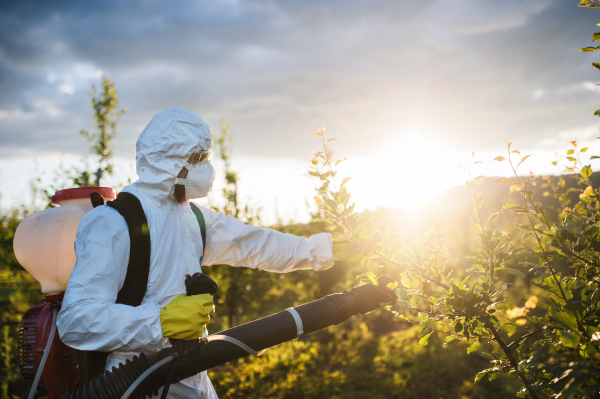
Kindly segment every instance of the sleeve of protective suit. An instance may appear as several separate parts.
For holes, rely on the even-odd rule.
[[[207,229],[206,246],[202,265],[224,264],[232,266],[244,266],[272,272],[286,273],[295,270],[311,269],[318,271],[327,269],[333,265],[332,237],[327,233],[319,233],[308,238],[283,233],[270,229],[248,225],[233,217],[200,207],[206,220]]]
[[[118,292],[124,283],[129,260],[130,242],[127,224],[122,216],[115,210],[107,206],[100,206],[85,214],[79,225],[75,243],[76,263],[69,280],[61,310],[58,316],[57,326],[62,341],[69,346],[80,350],[109,351],[144,351],[160,349],[163,336],[160,320],[160,307],[155,303],[144,303],[136,307],[115,303]]]

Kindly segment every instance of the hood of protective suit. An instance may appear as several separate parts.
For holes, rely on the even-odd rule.
[[[136,170],[139,178],[134,184],[160,205],[176,204],[173,194],[176,177],[186,164],[192,152],[211,149],[211,135],[209,126],[202,118],[190,111],[179,108],[171,108],[155,115],[138,137],[136,145]]]

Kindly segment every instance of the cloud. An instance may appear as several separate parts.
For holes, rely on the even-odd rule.
[[[549,137],[557,137],[568,128],[588,127],[598,93],[580,85],[596,79],[589,54],[577,54],[576,50],[590,42],[595,13],[576,7],[576,2],[527,0],[493,1],[360,1],[346,0],[318,1],[185,1],[174,3],[163,1],[50,2],[38,1],[6,2],[0,10],[0,156],[9,157],[19,151],[81,153],[84,141],[76,132],[91,127],[91,112],[87,92],[103,73],[114,78],[122,104],[129,110],[120,125],[116,151],[125,157],[136,137],[152,115],[172,106],[190,108],[216,127],[223,116],[236,127],[236,152],[246,156],[307,158],[312,152],[311,132],[323,126],[341,139],[335,148],[348,155],[374,151],[392,137],[405,135],[413,125],[456,150],[495,148],[506,139],[517,139],[530,144]]]

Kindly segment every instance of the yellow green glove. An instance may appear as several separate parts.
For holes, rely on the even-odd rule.
[[[160,316],[163,333],[165,337],[187,340],[191,340],[196,339],[202,336],[210,319],[210,315],[214,313],[213,295],[207,294],[203,294],[188,296],[185,294],[180,294],[165,306],[161,310]]]

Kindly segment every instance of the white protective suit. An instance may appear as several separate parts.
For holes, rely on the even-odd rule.
[[[333,265],[332,240],[330,234],[322,233],[306,238],[248,225],[232,217],[200,207],[206,221],[206,248],[202,259],[202,241],[198,223],[188,203],[177,204],[173,196],[176,177],[193,152],[211,148],[211,136],[209,127],[200,117],[187,110],[173,108],[155,115],[139,137],[136,146],[136,165],[139,179],[122,190],[136,196],[141,202],[148,221],[151,240],[151,256],[148,287],[141,305],[136,307],[115,303],[118,292],[124,284],[129,258],[130,243],[127,224],[122,216],[114,209],[105,205],[94,208],[83,217],[78,228],[75,245],[77,261],[69,280],[61,310],[58,316],[58,330],[61,338],[67,345],[80,350],[111,352],[105,368],[110,369],[138,353],[156,351],[170,345],[161,330],[160,310],[178,295],[185,292],[184,277],[201,271],[201,265],[223,264],[248,267],[280,273],[303,269],[324,270]],[[217,398],[208,375],[204,372],[173,385],[169,392],[169,398]]]

